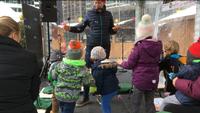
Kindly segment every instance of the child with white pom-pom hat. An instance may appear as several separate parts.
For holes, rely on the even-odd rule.
[[[155,109],[153,101],[154,99],[154,94],[157,88],[159,79],[159,64],[160,56],[162,52],[162,45],[161,41],[156,40],[153,36],[154,32],[154,26],[151,19],[151,16],[147,14],[143,16],[136,29],[136,34],[137,40],[135,41],[135,45],[130,54],[127,61],[119,62],[118,61],[118,65],[126,69],[130,69],[132,70],[132,74],[133,94],[133,112],[131,113],[140,113],[144,110],[145,113],[155,113]]]

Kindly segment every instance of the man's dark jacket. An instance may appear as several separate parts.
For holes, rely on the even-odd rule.
[[[0,113],[37,113],[37,112],[33,104],[33,102],[37,97],[39,93],[39,87],[40,83],[38,66],[36,56],[33,54],[25,50],[15,41],[14,40],[7,37],[0,36]]]
[[[104,6],[101,12],[96,11],[96,10],[94,7],[93,9],[88,11],[82,23],[81,23],[76,26],[70,28],[70,32],[79,33],[83,32],[86,27],[88,26],[89,28],[89,30],[87,34],[87,45],[94,46],[101,45],[99,46],[108,45],[110,44],[110,35],[117,33],[111,28],[114,26],[113,19],[111,12],[107,11],[106,12],[106,7]]]

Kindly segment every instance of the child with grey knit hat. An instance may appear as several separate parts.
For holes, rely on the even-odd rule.
[[[107,59],[105,59],[106,57],[106,53],[103,47],[99,46],[95,46],[91,51],[91,59],[94,63],[92,65],[92,74],[95,80],[95,84],[97,88],[97,94],[99,94],[102,96],[101,105],[103,112],[104,113],[111,113],[111,109],[110,104],[112,98],[116,95],[117,95],[118,85],[118,80],[116,76],[117,68],[117,63],[111,61]]]

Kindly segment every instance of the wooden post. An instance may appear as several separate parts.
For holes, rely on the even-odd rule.
[[[200,37],[200,1],[197,1],[196,8],[195,22],[195,34],[194,41],[197,41],[198,37]]]

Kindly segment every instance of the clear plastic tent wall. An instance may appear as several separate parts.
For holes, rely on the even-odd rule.
[[[155,32],[154,36],[163,41],[163,43],[164,45],[167,40],[174,40],[178,42],[180,47],[180,54],[184,56],[186,56],[187,50],[190,44],[194,41],[195,35],[195,22],[197,1],[194,1],[190,0],[188,1],[174,1],[169,3],[163,4],[163,2],[161,1],[147,1],[145,4],[145,13],[148,13],[153,16],[152,17],[154,21],[155,27]]]

